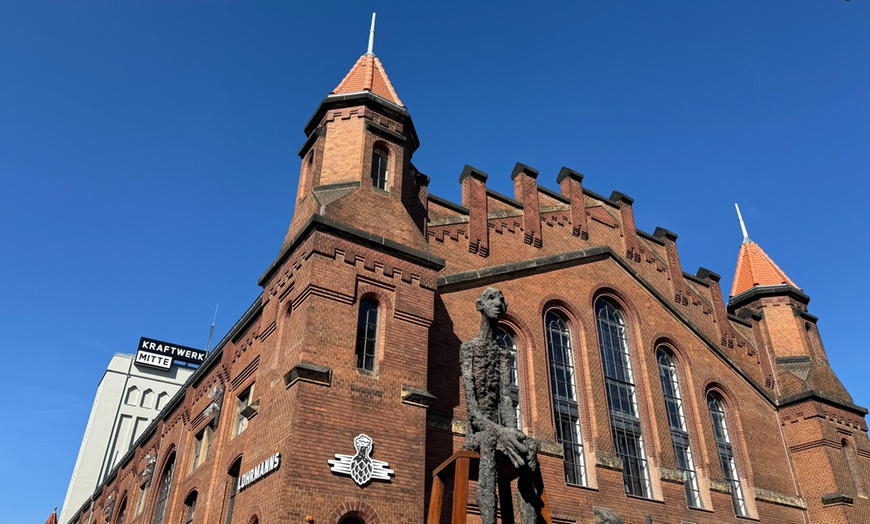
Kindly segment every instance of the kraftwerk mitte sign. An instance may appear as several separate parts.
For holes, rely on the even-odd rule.
[[[173,364],[178,362],[194,364],[201,364],[205,359],[207,355],[206,351],[174,344],[144,337],[141,336],[135,359],[136,364],[168,370]]]

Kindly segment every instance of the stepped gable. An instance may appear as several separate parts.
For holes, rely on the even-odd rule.
[[[800,289],[773,261],[756,242],[749,240],[742,244],[739,252],[737,265],[731,293],[732,298],[756,286],[768,286],[785,284]]]
[[[373,54],[363,54],[348,73],[330,95],[340,95],[368,91],[400,107],[405,108],[392,85],[380,60]]]

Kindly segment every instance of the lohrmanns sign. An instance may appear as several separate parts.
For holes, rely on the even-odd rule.
[[[242,491],[251,485],[278,469],[280,462],[281,456],[280,452],[276,452],[275,454],[269,457],[249,471],[238,478],[237,488],[239,492]]]
[[[173,344],[141,336],[135,359],[136,364],[168,370],[176,362],[180,362],[194,364],[202,364],[207,356],[206,351]]]

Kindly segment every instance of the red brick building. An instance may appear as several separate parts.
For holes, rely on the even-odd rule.
[[[461,174],[462,202],[451,202],[427,193],[428,179],[410,161],[419,141],[412,121],[376,56],[366,53],[306,123],[295,213],[279,254],[260,277],[261,295],[71,522],[149,523],[424,523],[433,469],[463,444],[465,408],[458,363],[459,342],[473,338],[480,324],[473,303],[488,285],[502,289],[509,305],[499,340],[516,352],[513,393],[523,431],[543,442],[540,460],[554,522],[721,523],[755,520],[766,523],[870,523],[870,453],[864,408],[855,405],[829,366],[806,295],[748,237],[741,247],[734,286],[727,304],[713,271],[683,272],[674,233],[658,228],[651,234],[635,228],[632,198],[618,192],[605,197],[583,188],[583,175],[564,167],[556,179],[557,192],[538,185],[536,169],[517,163],[512,197],[487,189],[487,174],[468,165]],[[353,466],[354,441],[361,433],[370,436],[374,454],[393,473],[358,485],[350,476],[332,470],[328,459]],[[475,518],[474,494],[469,499],[470,522]]]

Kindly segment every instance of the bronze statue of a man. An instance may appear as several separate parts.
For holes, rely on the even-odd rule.
[[[538,443],[518,429],[515,409],[510,396],[510,371],[509,350],[499,345],[496,340],[496,330],[500,317],[507,311],[507,304],[501,291],[488,287],[476,302],[476,306],[482,317],[480,331],[475,338],[462,344],[460,348],[460,362],[468,415],[468,427],[464,448],[479,451],[480,459],[477,497],[483,524],[496,524],[496,510],[497,464],[501,461],[510,461],[518,473],[519,510],[523,524],[536,524],[544,521],[540,516],[539,484],[540,480],[537,458]]]

